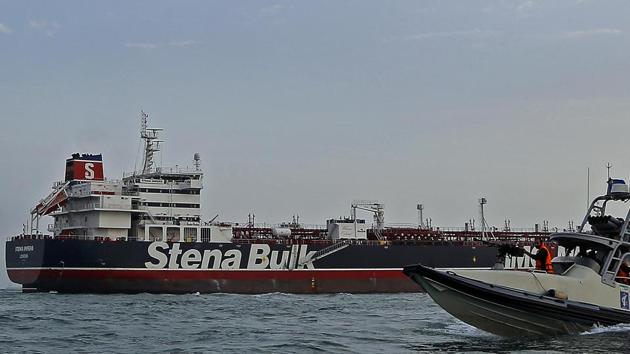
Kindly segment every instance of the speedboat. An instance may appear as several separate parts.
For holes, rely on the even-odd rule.
[[[529,335],[544,336],[585,332],[595,326],[606,326],[630,322],[630,281],[627,268],[630,264],[630,209],[623,219],[607,215],[607,210],[615,209],[613,203],[626,207],[630,197],[628,186],[623,180],[609,179],[607,193],[594,199],[577,231],[554,232],[546,242],[557,249],[556,255],[552,260],[552,271],[533,269],[503,269],[502,265],[489,269],[437,269],[418,264],[405,267],[404,273],[424,288],[434,301],[453,316],[477,328],[497,335],[509,337]],[[519,252],[504,251],[510,247],[503,247],[503,258]]]

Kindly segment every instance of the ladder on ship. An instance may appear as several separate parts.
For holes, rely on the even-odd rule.
[[[618,266],[621,261],[620,257],[614,254],[612,258],[611,256],[611,260],[608,268],[604,273],[603,278],[602,276],[602,281],[610,285],[614,284],[615,279],[617,275],[617,271],[616,271]]]
[[[337,252],[343,249],[348,247],[349,245],[346,241],[341,241],[335,243],[320,250],[308,257],[299,261],[297,268],[301,268],[308,263],[321,259],[329,255]]]
[[[616,248],[611,256],[609,263],[608,261],[608,266],[604,273],[602,277],[603,282],[610,285],[614,284],[615,279],[617,276],[618,269],[625,256],[630,250],[627,245],[623,245]]]

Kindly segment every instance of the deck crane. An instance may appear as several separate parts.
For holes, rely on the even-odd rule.
[[[357,225],[357,219],[356,215],[357,209],[374,213],[374,219],[375,225],[374,229],[375,235],[379,240],[382,239],[382,232],[384,228],[384,213],[385,205],[376,200],[354,200],[351,206],[351,215],[354,222],[354,231],[356,237]]]

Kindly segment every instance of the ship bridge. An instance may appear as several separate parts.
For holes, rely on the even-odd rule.
[[[211,230],[218,228],[212,225],[202,225],[201,218],[200,196],[203,185],[203,174],[201,170],[200,155],[195,153],[193,159],[194,167],[185,167],[165,168],[157,165],[155,161],[155,154],[160,151],[159,133],[162,129],[148,127],[147,121],[148,115],[142,111],[141,116],[142,127],[140,136],[144,142],[143,170],[123,175],[123,193],[131,197],[133,209],[139,211],[133,217],[129,234],[130,239],[150,241],[211,241],[220,240],[227,243],[231,238],[232,230]]]

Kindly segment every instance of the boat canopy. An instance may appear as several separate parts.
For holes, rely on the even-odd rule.
[[[556,233],[550,237],[550,241],[556,242],[558,245],[563,247],[568,250],[571,250],[577,247],[585,247],[591,249],[604,251],[613,249],[619,242],[613,239],[595,235],[587,234],[580,234],[565,232],[561,233]]]
[[[608,184],[607,193],[594,199],[589,208],[578,230],[582,234],[586,232],[586,224],[590,226],[591,230],[590,234],[610,239],[615,239],[621,241],[630,242],[630,232],[628,232],[628,225],[630,221],[630,209],[624,218],[617,217],[610,215],[606,215],[607,206],[609,202],[616,202],[627,203],[630,199],[630,192],[628,186],[623,180],[617,179],[609,179],[607,183]]]

